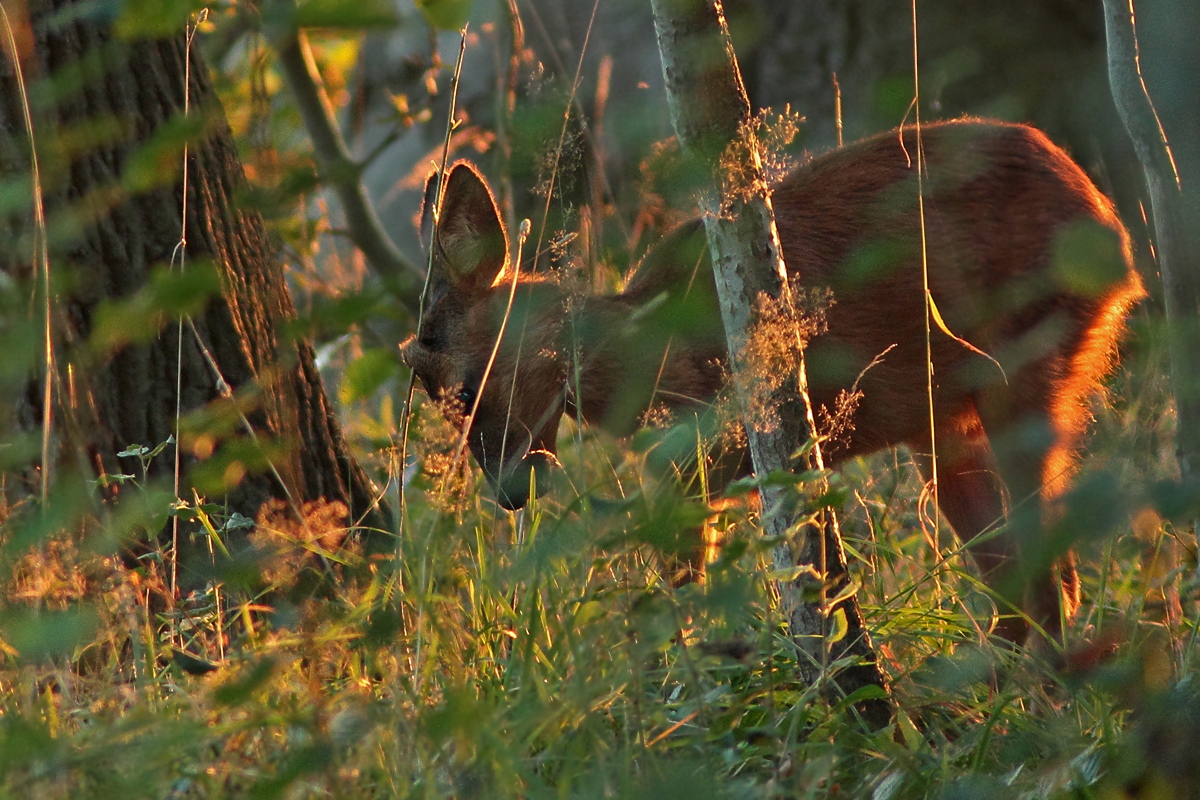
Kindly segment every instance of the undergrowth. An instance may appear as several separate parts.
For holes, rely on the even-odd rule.
[[[7,796],[660,797],[1178,797],[1195,769],[1172,752],[1172,732],[1194,730],[1195,693],[1191,621],[1156,621],[1147,562],[1163,528],[1143,522],[1092,549],[1084,574],[1087,605],[1073,639],[1112,644],[1089,668],[1063,675],[1027,651],[1010,651],[985,636],[994,606],[945,530],[936,535],[920,512],[920,482],[902,454],[851,463],[837,481],[848,493],[843,525],[871,634],[894,689],[896,725],[876,733],[865,729],[848,704],[796,681],[795,649],[774,608],[762,541],[754,539],[752,519],[737,509],[716,520],[727,540],[705,583],[672,588],[663,551],[676,531],[695,522],[700,507],[637,455],[586,431],[564,454],[563,484],[518,515],[499,510],[478,486],[456,485],[460,498],[435,498],[430,479],[412,477],[402,532],[383,554],[365,555],[350,536],[340,548],[328,539],[336,510],[309,508],[306,524],[281,532],[267,511],[258,520],[260,543],[191,588],[178,608],[168,607],[165,564],[153,549],[139,559],[113,551],[124,508],[98,515],[79,484],[74,514],[54,520],[23,507],[6,509],[4,637],[8,647],[0,673],[0,785]],[[210,507],[214,531],[226,521]],[[1159,795],[1136,786],[1167,785]]]

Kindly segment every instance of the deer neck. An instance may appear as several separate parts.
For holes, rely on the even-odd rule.
[[[566,406],[569,414],[621,437],[634,432],[649,410],[662,408],[668,411],[707,405],[721,388],[725,353],[719,323],[716,337],[697,337],[671,331],[645,307],[623,296],[592,296],[580,302],[569,316],[563,333],[566,362]]]

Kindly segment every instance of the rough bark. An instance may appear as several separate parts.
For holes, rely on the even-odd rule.
[[[670,112],[681,143],[707,172],[706,189],[700,199],[735,383],[752,373],[746,358],[747,345],[764,297],[788,299],[787,267],[783,264],[770,199],[750,124],[750,107],[738,70],[719,0],[652,0]],[[876,663],[855,597],[851,594],[840,601],[849,630],[830,650],[829,633],[834,610],[826,598],[840,595],[847,582],[847,567],[835,520],[830,517],[821,526],[802,531],[798,557],[792,551],[789,533],[792,526],[785,493],[779,486],[762,485],[763,534],[784,542],[772,552],[776,569],[794,576],[780,582],[781,603],[802,656],[799,662],[806,681],[819,681],[832,659],[856,655],[861,661],[833,678],[841,690],[850,694],[870,684],[886,690],[886,682]],[[755,475],[764,476],[794,467],[792,454],[811,426],[811,414],[797,413],[795,399],[779,397],[779,424],[765,424],[750,413],[744,419]],[[722,158],[733,146],[745,149],[747,185],[723,192]],[[891,713],[887,701],[871,700],[857,705],[867,722],[876,727],[886,725]],[[806,381],[801,366],[800,386]]]
[[[147,344],[131,344],[99,357],[89,343],[101,304],[130,296],[146,285],[152,267],[169,263],[181,233],[184,189],[178,155],[161,161],[158,185],[139,192],[121,182],[145,145],[182,117],[187,51],[182,19],[178,36],[163,40],[122,41],[114,35],[109,14],[87,13],[81,0],[41,0],[29,3],[31,29],[22,64],[35,99],[36,125],[51,230],[82,211],[79,228],[51,241],[51,269],[57,280],[54,317],[60,347],[55,404],[63,410],[60,459],[71,461],[84,452],[88,466],[98,473],[137,472],[136,462],[115,455],[132,443],[155,447],[174,433],[177,327],[169,323]],[[249,471],[224,497],[228,509],[253,518],[266,500],[289,498],[297,504],[319,499],[345,502],[353,519],[377,528],[387,524],[367,477],[350,453],[321,384],[309,343],[289,337],[281,328],[296,315],[278,255],[257,212],[238,206],[236,196],[245,176],[202,58],[192,47],[189,91],[192,113],[204,115],[204,133],[190,145],[187,190],[187,262],[215,264],[221,288],[183,334],[181,403],[184,413],[206,406],[232,416],[200,347],[207,348],[263,444],[270,445],[274,471]],[[0,63],[0,130],[5,178],[28,175],[28,151],[12,62],[6,53]],[[28,277],[31,217],[22,209],[9,219],[0,264],[11,276]],[[122,126],[121,135],[69,153],[60,148],[69,133],[114,120]],[[38,428],[44,416],[39,391],[29,390],[13,415],[19,427]],[[217,452],[245,435],[236,422],[216,436]],[[189,472],[205,457],[204,448],[188,450],[185,440],[184,465]],[[170,450],[151,466],[151,478],[171,473]],[[62,91],[72,74],[79,89]]]

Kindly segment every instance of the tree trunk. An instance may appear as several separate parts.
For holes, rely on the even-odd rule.
[[[706,173],[700,204],[706,229],[734,377],[745,410],[750,406],[743,382],[753,379],[747,353],[754,326],[763,320],[765,301],[778,298],[792,311],[788,282],[747,99],[719,0],[652,0],[670,112],[681,143]],[[835,519],[828,509],[818,531],[809,525],[795,556],[790,545],[788,503],[782,487],[764,484],[760,487],[764,534],[783,542],[773,552],[776,570],[795,575],[780,582],[781,599],[791,633],[804,655],[799,661],[804,678],[811,683],[825,677],[830,660],[855,655],[861,660],[834,678],[840,689],[849,694],[871,685],[886,691],[886,682],[874,657],[855,596],[841,592],[848,583],[846,561]],[[776,424],[765,424],[758,414],[744,412],[744,421],[755,472],[760,477],[793,468],[792,453],[814,427],[811,407],[798,409],[794,398],[772,398],[779,412]],[[891,715],[887,700],[872,699],[856,705],[872,728],[886,725]],[[829,635],[835,610],[844,614],[847,630],[831,652]],[[728,158],[732,152],[740,160],[738,186],[728,187]],[[792,391],[805,390],[803,355]],[[826,599],[830,596],[840,597],[837,610]],[[818,447],[815,466],[821,467]]]
[[[1195,132],[1183,129],[1184,157],[1177,162],[1142,77],[1132,0],[1104,0],[1110,82],[1113,98],[1142,165],[1151,205],[1155,235],[1155,253],[1163,285],[1164,310],[1167,317],[1171,388],[1176,408],[1176,454],[1182,479],[1187,486],[1200,478],[1200,367],[1196,357],[1200,317],[1200,174],[1186,174],[1181,169],[1197,166]],[[1183,59],[1171,53],[1161,60],[1180,67]],[[1192,74],[1179,69],[1175,75]],[[1190,527],[1197,529],[1194,518]]]
[[[36,141],[51,235],[49,259],[54,288],[52,313],[57,345],[53,422],[60,463],[77,463],[81,453],[94,473],[141,473],[137,460],[116,455],[133,443],[154,447],[175,433],[178,326],[169,323],[146,341],[105,350],[97,347],[98,320],[105,304],[128,299],[146,288],[152,268],[171,263],[181,232],[185,203],[180,136],[189,59],[182,18],[178,35],[168,39],[127,41],[116,37],[109,13],[99,13],[80,0],[30,0],[28,28],[17,23],[24,73],[33,100]],[[386,529],[388,515],[376,503],[370,481],[350,453],[320,381],[311,346],[282,329],[295,315],[280,260],[259,215],[235,202],[245,174],[199,51],[191,48],[189,93],[192,117],[203,121],[189,143],[186,195],[186,270],[213,264],[221,283],[191,327],[184,324],[179,398],[184,414],[201,408],[216,425],[194,428],[183,440],[184,500],[191,499],[187,480],[214,471],[224,479],[226,508],[253,518],[268,499],[288,500],[295,510],[316,499],[346,504],[351,521]],[[29,153],[14,66],[6,47],[0,73],[0,168],[9,182],[29,176]],[[21,208],[9,215],[0,266],[17,281],[31,281],[32,214]],[[40,388],[30,387],[8,412],[19,429],[39,429],[45,416]],[[115,122],[121,132],[70,151],[65,145]],[[169,448],[150,467],[150,478],[170,476],[173,455]],[[222,381],[232,390],[232,402],[218,386]],[[254,429],[250,436],[234,405]],[[213,481],[203,483],[213,500]]]

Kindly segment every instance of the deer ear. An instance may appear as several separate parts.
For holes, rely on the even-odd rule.
[[[475,168],[466,162],[459,162],[452,167],[445,180],[432,277],[435,282],[445,282],[464,292],[481,292],[490,287],[507,262],[508,252],[508,239],[490,190]]]

